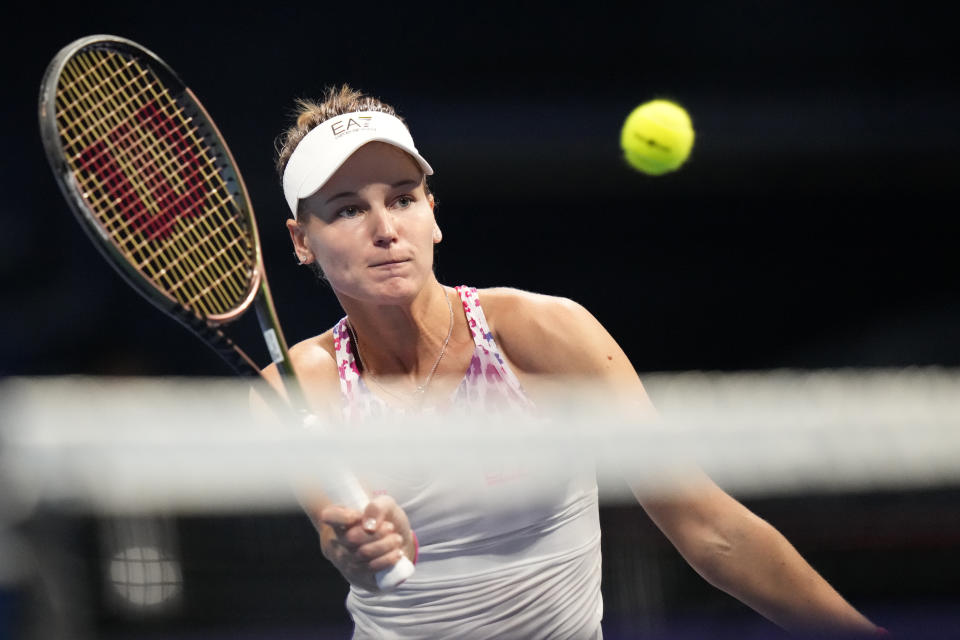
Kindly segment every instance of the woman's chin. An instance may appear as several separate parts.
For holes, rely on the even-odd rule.
[[[401,305],[411,303],[418,295],[426,285],[425,281],[415,280],[408,277],[395,276],[382,279],[365,287],[362,293],[356,297],[365,301],[377,304]]]

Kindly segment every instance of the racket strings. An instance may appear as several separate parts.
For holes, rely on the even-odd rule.
[[[218,302],[225,308],[230,308],[232,302],[243,295],[244,291],[234,283],[234,279],[220,277],[216,279],[202,278],[206,282],[194,283],[198,276],[206,276],[200,265],[208,267],[215,261],[205,261],[205,264],[189,260],[195,252],[204,248],[203,243],[187,244],[182,242],[192,229],[192,225],[185,225],[183,230],[177,237],[172,239],[176,250],[176,257],[175,261],[166,260],[166,247],[160,245],[153,255],[147,254],[143,260],[143,249],[148,242],[165,233],[165,228],[154,229],[139,246],[127,246],[128,252],[141,254],[141,260],[136,266],[143,272],[147,273],[165,284],[168,293],[179,299],[182,303],[186,303],[185,296],[193,304],[204,301],[204,296],[212,291],[219,298]],[[158,154],[156,141],[153,145],[141,145],[148,152],[152,152],[152,157],[147,161],[153,161],[168,175],[179,177],[176,172],[169,170],[173,164],[169,154]],[[138,70],[141,80],[140,84],[149,91],[140,91],[136,101],[131,103],[134,108],[146,103],[150,108],[154,104],[156,95],[144,95],[149,93],[150,85],[141,79],[145,74],[142,70]],[[120,86],[109,86],[108,90],[123,91],[129,102],[130,92],[123,90],[130,86],[129,82],[116,81],[118,74],[115,66],[112,72],[106,76],[108,81],[113,81]],[[116,126],[110,127],[111,133],[127,128],[122,121],[119,125],[109,120],[115,120],[118,109],[114,108],[112,113],[108,112],[102,120]],[[202,217],[198,219],[205,225],[204,236],[215,239],[224,234],[211,234],[209,225],[205,224],[208,218]],[[228,291],[229,297],[221,295],[220,287],[215,286],[224,282],[233,285],[234,291]],[[132,164],[127,164],[135,170],[140,169],[144,164],[141,159],[134,155]],[[125,145],[123,139],[115,136],[118,148],[123,149]],[[103,82],[93,87],[101,94],[103,93]],[[172,217],[164,222],[168,228],[177,219]],[[187,272],[180,268],[180,262],[188,261]],[[131,64],[124,61],[119,70],[122,71]],[[145,182],[147,188],[152,187],[149,178]],[[212,310],[208,307],[201,309],[208,314]],[[150,268],[155,262],[160,270]],[[138,116],[146,107],[141,107],[137,112]],[[196,178],[189,177],[190,182],[196,183]],[[115,107],[114,101],[110,103],[108,95],[108,104]],[[165,96],[167,102],[171,102],[170,96]],[[246,284],[245,277],[241,283]],[[149,164],[145,164],[148,168],[152,168]],[[234,234],[235,239],[241,237]],[[229,264],[237,264],[234,260]],[[221,250],[217,255],[223,255]],[[162,153],[164,149],[158,149]],[[180,159],[176,157],[173,161]],[[122,214],[126,212],[121,209]]]
[[[182,181],[182,176],[172,171],[175,166],[177,169],[182,162],[182,158],[175,158],[159,155],[160,160],[157,165],[162,170],[165,175],[169,175],[172,179]],[[130,147],[129,138],[135,134],[140,132],[128,130],[124,136],[114,136],[114,140],[118,148]],[[155,150],[160,149],[161,142],[155,138],[153,142],[145,144],[140,139],[141,147],[144,151],[154,152],[153,154],[156,156]],[[139,169],[143,166],[142,159],[134,156],[131,159],[133,165]],[[124,127],[123,123],[112,122],[111,133],[115,132],[118,127]],[[152,106],[143,99],[143,91],[133,97],[141,99],[141,104],[145,103],[149,106]],[[205,180],[209,180],[216,174],[212,174],[200,176]],[[166,229],[161,227],[154,232],[163,233]],[[145,120],[143,124],[149,124],[150,120]],[[107,113],[107,117],[111,116],[116,114]],[[117,89],[124,89],[122,85]],[[196,182],[192,178],[190,182]],[[143,185],[139,186],[143,189]]]
[[[166,281],[168,293],[179,299],[181,303],[195,305],[199,302],[203,302],[205,297],[212,292],[226,308],[230,308],[235,300],[243,296],[245,287],[239,285],[247,285],[248,271],[242,261],[239,265],[235,259],[225,262],[228,266],[240,271],[240,282],[236,282],[237,278],[224,277],[222,274],[218,277],[211,280],[205,272],[212,265],[219,261],[209,260],[202,262],[191,260],[198,251],[202,252],[205,247],[203,243],[184,244],[183,239],[193,231],[194,224],[187,224],[179,234],[172,240],[172,244],[176,245],[176,258],[173,262],[165,259],[165,247],[161,246],[152,254],[143,255],[143,246],[148,242],[141,242],[141,246],[127,247],[141,253],[141,260],[137,265],[142,271],[151,272],[150,265],[156,262],[160,270],[153,269],[151,274],[156,278]],[[163,98],[166,103],[174,106],[174,111],[178,109],[168,94],[158,96],[155,91],[151,91],[152,84],[143,80],[145,73],[142,69],[138,69],[142,85],[145,91],[141,91],[137,101],[133,103],[135,107],[145,103],[148,107],[141,107],[137,114],[138,115],[148,108],[153,111],[153,105],[158,102],[157,98]],[[152,157],[147,160],[156,162],[164,173],[182,179],[178,172],[173,172],[171,168],[182,164],[182,158],[171,158],[169,153],[157,153],[157,144],[155,139],[153,144],[144,145],[145,150],[152,153]],[[216,240],[225,234],[219,233],[212,233],[217,229],[211,229],[208,223],[209,217],[194,218],[200,221],[204,237]],[[166,230],[177,219],[172,217],[164,223],[164,225],[148,236],[146,240],[152,240],[159,234],[170,233]],[[118,91],[128,87],[131,83],[121,81],[117,83],[117,70],[114,65],[113,72],[108,75],[108,79],[119,84]],[[219,195],[219,205],[229,201],[232,205],[232,200],[224,199],[219,189],[213,192]],[[236,240],[244,236],[233,234],[234,242],[228,244],[228,247],[237,244]],[[223,242],[219,250],[215,252],[215,257],[223,256]],[[228,285],[227,296],[221,295],[224,282]],[[119,70],[122,71],[131,64],[123,60]],[[179,267],[183,261],[187,261],[186,271]],[[198,179],[188,176],[189,182],[196,184]],[[223,262],[215,265],[223,272]],[[207,174],[203,179],[210,180],[211,175]],[[144,165],[135,157],[136,164]],[[207,313],[211,313],[209,308],[202,308]],[[196,208],[196,202],[191,202],[192,208]],[[236,218],[229,216],[225,222]],[[152,186],[148,178],[147,187]],[[118,146],[122,147],[122,141]],[[145,165],[150,168],[150,164]]]
[[[140,271],[175,299],[205,316],[220,314],[237,307],[248,294],[255,261],[253,244],[236,203],[216,165],[216,154],[204,143],[196,125],[149,70],[114,52],[90,51],[75,57],[65,68],[58,88],[57,117],[62,139],[72,169],[97,220],[124,256]]]

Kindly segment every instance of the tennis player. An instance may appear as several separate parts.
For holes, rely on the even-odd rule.
[[[332,328],[291,348],[293,363],[316,412],[339,412],[349,423],[395,411],[443,411],[453,407],[479,411],[528,410],[535,406],[536,375],[590,377],[641,409],[649,406],[645,391],[628,358],[600,323],[583,307],[570,300],[505,288],[479,290],[441,285],[433,273],[433,248],[443,237],[434,215],[435,201],[425,178],[434,172],[416,148],[407,127],[390,106],[345,86],[328,91],[321,103],[299,101],[297,123],[281,136],[277,166],[290,214],[287,224],[297,259],[328,282],[347,315]],[[308,508],[320,533],[322,552],[351,584],[347,605],[355,624],[355,638],[602,638],[601,559],[596,477],[590,470],[571,470],[571,478],[545,486],[515,468],[478,472],[468,487],[411,479],[365,478],[375,497],[363,513],[323,501]],[[843,599],[776,530],[702,476],[668,498],[649,499],[636,492],[647,513],[699,575],[788,630],[819,630],[871,634],[881,631]],[[373,573],[391,566],[403,555],[416,562],[416,574],[392,592],[378,592]],[[478,265],[500,258],[481,245],[474,255]]]

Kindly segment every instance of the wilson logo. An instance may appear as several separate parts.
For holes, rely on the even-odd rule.
[[[96,209],[111,209],[119,212],[135,232],[145,234],[149,240],[164,239],[170,235],[177,218],[195,216],[201,211],[208,191],[200,162],[194,151],[194,146],[186,139],[176,123],[158,108],[155,103],[149,103],[135,113],[132,122],[123,122],[78,155],[80,169],[93,175],[98,182],[100,203],[94,203]]]

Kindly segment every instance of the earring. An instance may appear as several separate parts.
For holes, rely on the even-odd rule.
[[[296,252],[294,252],[295,258],[296,258],[299,265],[303,265],[306,263],[306,259],[302,256],[301,256]]]

